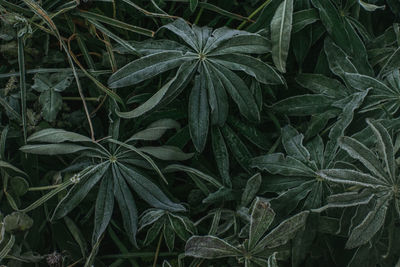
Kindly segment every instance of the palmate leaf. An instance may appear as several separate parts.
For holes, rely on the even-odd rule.
[[[197,258],[214,259],[229,257],[235,257],[241,262],[245,262],[246,266],[257,266],[257,264],[264,264],[261,266],[276,266],[275,249],[286,244],[289,240],[293,238],[297,231],[303,228],[307,219],[309,212],[302,212],[287,219],[282,222],[275,228],[265,235],[265,234],[275,217],[274,211],[270,208],[270,204],[265,200],[261,198],[256,198],[255,203],[250,212],[250,226],[247,239],[240,245],[231,243],[218,237],[212,235],[202,236],[192,236],[187,242],[185,248],[185,255]]]
[[[272,207],[278,212],[278,216],[284,217],[290,214],[299,204],[303,200],[302,209],[314,209],[319,207],[323,202],[327,194],[330,190],[328,184],[324,182],[318,175],[318,170],[325,168],[334,163],[334,159],[339,147],[336,140],[341,136],[352,120],[354,112],[361,104],[368,91],[360,93],[356,93],[347,97],[347,102],[339,116],[338,122],[334,123],[329,134],[330,139],[325,148],[321,138],[316,137],[305,146],[302,144],[304,136],[300,134],[293,127],[287,126],[282,129],[282,142],[288,155],[286,157],[281,153],[268,154],[251,160],[251,167],[267,170],[269,173],[282,175],[282,180],[286,176],[293,177],[293,183],[282,182],[283,189],[279,185],[279,196],[271,201]],[[275,192],[275,183],[271,183],[271,190]],[[321,76],[317,76],[317,83],[321,81]],[[312,83],[306,81],[307,86]],[[328,81],[324,77],[323,80]]]
[[[135,201],[129,186],[144,200],[152,206],[166,210],[181,212],[186,211],[185,207],[172,201],[148,178],[136,168],[143,168],[143,164],[134,160],[138,159],[145,160],[157,171],[162,174],[154,162],[146,153],[165,160],[173,158],[174,160],[187,159],[193,155],[182,152],[179,148],[168,146],[135,148],[137,147],[111,139],[106,139],[102,142],[108,142],[112,144],[109,151],[102,145],[84,136],[58,129],[45,129],[31,136],[28,141],[43,142],[49,142],[49,144],[26,145],[20,149],[31,153],[51,155],[56,154],[73,153],[82,150],[91,150],[91,153],[83,154],[92,164],[72,177],[65,186],[59,186],[56,193],[69,185],[74,184],[67,194],[58,204],[51,220],[62,218],[78,205],[95,186],[100,182],[95,208],[95,217],[92,244],[97,245],[109,223],[114,209],[114,198],[116,199],[122,215],[124,228],[131,242],[136,246],[136,235],[138,224],[138,218]],[[178,127],[176,121],[165,119],[154,123],[149,128],[134,135],[127,141],[144,140],[155,140],[162,136],[165,131],[172,127]],[[74,145],[75,141],[82,145]]]
[[[258,122],[260,118],[259,109],[252,93],[245,82],[233,71],[241,71],[254,78],[259,82],[266,84],[281,84],[285,81],[274,69],[267,64],[247,54],[262,54],[270,51],[270,44],[265,38],[257,34],[225,28],[213,29],[206,27],[199,28],[195,25],[191,28],[183,19],[178,19],[173,22],[160,28],[169,30],[179,37],[187,45],[185,51],[180,44],[175,50],[171,41],[145,41],[144,45],[139,45],[138,51],[143,51],[144,56],[128,64],[113,74],[109,79],[109,87],[116,88],[133,85],[167,71],[180,67],[176,73],[175,77],[164,85],[151,97],[134,110],[127,112],[116,111],[118,115],[124,118],[132,118],[141,116],[162,104],[167,104],[178,96],[193,79],[195,84],[191,91],[189,101],[189,127],[191,136],[197,151],[201,152],[204,148],[209,130],[209,123],[223,125],[228,115],[228,103],[227,92],[237,105],[241,114],[249,120]],[[198,71],[198,76],[194,74]]]
[[[372,210],[364,209],[363,214],[357,214],[359,218],[358,224],[351,231],[350,236],[346,244],[346,248],[353,248],[358,247],[370,241],[382,227],[384,227],[387,210],[390,209],[397,210],[391,203],[395,204],[395,191],[397,187],[397,180],[394,176],[397,170],[397,165],[394,160],[394,150],[391,137],[386,129],[377,121],[366,120],[374,135],[379,153],[380,159],[371,151],[358,141],[352,138],[347,137],[343,137],[339,143],[349,154],[352,157],[359,160],[373,175],[363,173],[359,171],[347,169],[329,169],[320,171],[319,174],[322,178],[334,182],[346,185],[355,185],[364,189],[359,193],[354,192],[337,194],[332,196],[328,199],[328,204],[320,210],[330,207],[348,207],[369,204],[374,204]],[[381,159],[385,165],[385,169],[381,164]]]

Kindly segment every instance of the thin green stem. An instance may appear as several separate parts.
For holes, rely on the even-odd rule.
[[[201,7],[198,13],[194,22],[194,24],[198,24],[199,21],[202,14],[204,10],[204,9],[205,8]]]
[[[59,187],[63,184],[59,184],[55,185],[46,186],[38,187],[32,187],[28,188],[28,191],[41,191],[54,189]]]
[[[81,101],[83,100],[79,97],[62,97],[63,100],[70,101]],[[96,101],[96,102],[100,101],[101,97],[84,97],[85,101]]]
[[[163,235],[161,231],[160,236],[157,246],[155,256],[154,255],[153,267],[156,267],[158,257],[159,253],[162,240]]]
[[[252,18],[257,14],[266,6],[272,1],[270,0],[266,0],[262,5],[257,8],[254,12],[249,15],[248,19],[251,19]],[[243,21],[237,28],[239,30],[241,29],[246,25],[247,21]]]

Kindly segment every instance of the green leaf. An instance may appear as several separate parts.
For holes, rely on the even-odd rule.
[[[211,54],[214,52],[218,53],[218,50],[223,50],[228,49],[229,53],[264,53],[268,52],[269,45],[265,42],[269,42],[266,39],[257,34],[251,33],[245,31],[235,30],[230,29],[226,27],[222,27],[214,30],[209,38],[208,38],[203,50],[205,54]],[[246,42],[243,38],[249,38],[250,42]],[[235,50],[231,50],[232,47]]]
[[[177,121],[170,119],[162,119],[152,123],[145,129],[136,133],[125,142],[129,142],[135,140],[142,140],[151,141],[160,139],[164,134],[167,130],[172,129],[180,130],[180,125]]]
[[[188,256],[198,258],[213,259],[220,258],[237,256],[241,255],[241,251],[231,245],[225,241],[217,237],[213,236],[192,236],[187,242],[185,248],[185,256]]]
[[[325,27],[327,31],[332,37],[332,38],[343,50],[345,46],[349,46],[349,49],[351,49],[351,45],[349,37],[344,25],[344,17],[340,15],[338,11],[334,5],[330,0],[325,1],[317,0],[311,0],[312,4],[319,10],[320,18]]]
[[[163,228],[164,222],[163,220],[159,220],[161,221],[156,221],[149,229],[146,234],[146,236],[144,241],[144,245],[148,245],[155,240],[156,237],[159,236],[161,229]]]
[[[100,187],[98,192],[95,206],[94,227],[92,238],[92,246],[100,240],[100,238],[106,229],[111,219],[114,207],[114,195],[110,192],[113,192],[114,183],[113,178],[110,173],[107,175],[105,175],[101,182]]]
[[[259,251],[264,249],[265,247],[270,248],[274,248],[285,244],[292,238],[293,238],[297,231],[304,227],[306,221],[310,211],[304,211],[287,219],[281,223],[269,233],[261,240],[259,241],[254,250],[258,252]]]
[[[28,175],[23,171],[19,169],[11,164],[7,162],[0,160],[0,168],[3,169],[8,169],[18,174],[20,174],[26,176]]]
[[[39,102],[42,106],[42,115],[45,120],[49,122],[53,122],[56,118],[59,111],[61,110],[62,106],[62,98],[61,94],[57,92],[52,89],[51,89],[42,93],[39,98]]]
[[[379,122],[367,119],[368,124],[373,131],[377,139],[377,143],[379,151],[385,163],[385,166],[388,172],[390,177],[393,182],[397,179],[396,173],[397,165],[395,159],[395,154],[393,146],[392,140],[388,132]]]
[[[345,78],[349,85],[358,90],[363,91],[371,87],[373,95],[374,94],[396,94],[396,92],[378,80],[368,76],[360,74],[352,73],[345,73]]]
[[[35,154],[42,155],[59,155],[75,153],[81,151],[90,149],[90,147],[88,147],[72,144],[40,144],[36,145],[26,145],[21,147],[20,150],[25,153]]]
[[[235,117],[229,117],[228,120],[229,125],[239,134],[246,138],[247,140],[255,145],[259,148],[263,150],[267,150],[268,149],[272,146],[272,144],[270,140],[271,139],[269,135],[263,131],[258,129],[254,124],[250,124],[242,122],[241,120]]]
[[[194,153],[185,153],[180,149],[176,147],[172,146],[168,146],[164,145],[166,146],[161,146],[155,147],[147,146],[139,148],[140,151],[162,160],[171,160],[182,161],[187,160],[193,157]]]
[[[60,129],[48,128],[40,131],[36,132],[30,136],[27,140],[29,142],[35,142],[56,143],[60,143],[68,141],[69,142],[91,142],[93,141],[89,138],[85,136],[72,132],[67,131]]]
[[[31,88],[39,92],[45,92],[51,90],[53,90],[57,92],[61,92],[63,91],[71,85],[72,81],[72,77],[69,73],[65,72],[61,72],[59,73],[55,73],[50,75],[48,74],[37,73],[34,78],[34,83]]]
[[[220,39],[221,38],[216,37],[216,32],[221,30],[221,28],[215,30],[210,38],[210,42],[206,43],[211,44],[215,40],[216,40],[210,48],[210,51],[206,54],[211,57],[228,54],[263,54],[271,52],[271,44],[269,40],[257,34],[241,31],[225,29],[230,32]]]
[[[332,163],[337,151],[338,145],[338,138],[344,135],[344,132],[348,126],[349,126],[353,119],[355,110],[360,107],[363,101],[368,93],[368,90],[362,92],[353,94],[347,104],[344,106],[343,111],[339,116],[338,120],[333,126],[329,133],[329,137],[330,139],[326,145],[325,152],[325,161],[327,166]]]
[[[330,108],[334,100],[323,95],[313,95],[305,94],[307,95],[302,95],[289,97],[280,101],[276,103],[272,106],[273,110],[280,113],[283,113],[290,116],[307,116],[320,113],[325,111]]]
[[[311,178],[304,181],[299,185],[291,188],[285,191],[275,198],[270,201],[273,208],[277,213],[279,217],[285,217],[289,215],[293,211],[296,209],[301,201],[304,201],[303,209],[310,208],[304,206],[310,202],[309,197],[312,201],[312,196],[315,195],[315,191],[319,191],[318,188],[314,188],[320,184],[314,179]]]
[[[77,180],[78,182],[70,189],[65,197],[60,201],[55,209],[53,214],[51,220],[56,220],[61,218],[68,214],[71,210],[75,208],[86,196],[91,189],[95,186],[99,180],[103,178],[106,172],[110,166],[109,163],[104,163],[91,167],[89,171],[83,174],[78,174]]]
[[[198,4],[198,0],[189,0],[190,2],[190,9],[193,13],[194,12]]]
[[[326,169],[328,170],[323,170],[317,173],[323,178],[327,180],[333,182],[350,185],[355,185],[372,188],[379,188],[387,185],[385,182],[370,175],[353,170],[341,169]]]
[[[397,48],[385,61],[385,63],[380,72],[379,71],[379,76],[381,77],[399,68],[400,66],[399,62],[400,56],[400,48]]]
[[[213,69],[209,62],[206,61],[203,65],[204,75],[206,79],[207,83],[206,85],[208,94],[208,100],[210,108],[211,123],[214,125],[218,124],[220,127],[224,124],[227,118],[228,114],[229,104],[227,95],[222,83],[219,77]]]
[[[208,61],[215,62],[220,64],[231,70],[238,71],[242,71],[249,75],[253,77],[258,81],[264,84],[284,84],[284,80],[272,67],[258,59],[251,56],[239,54],[227,54],[229,55],[214,56]]]
[[[121,174],[118,167],[112,164],[112,168],[114,183],[114,196],[118,203],[122,217],[123,223],[124,228],[129,239],[132,244],[137,248],[136,236],[138,225],[138,216],[135,202],[129,189],[129,188]]]
[[[351,157],[358,160],[370,171],[375,175],[384,180],[385,180],[387,176],[379,159],[377,158],[375,153],[370,150],[364,145],[358,141],[350,137],[339,137],[339,143],[340,147],[346,151]]]
[[[368,203],[375,197],[374,193],[373,195],[370,190],[365,189],[359,193],[360,192],[348,192],[331,195],[327,198],[327,204],[324,206],[316,210],[313,210],[319,212],[324,210],[328,208],[341,208],[350,207],[369,204]]]
[[[256,198],[256,201],[253,208],[251,215],[250,222],[250,226],[249,239],[248,244],[249,250],[252,250],[268,229],[275,217],[275,212],[271,209],[270,204],[266,201],[260,198]]]
[[[380,9],[384,10],[385,9],[385,5],[378,6],[373,4],[367,3],[361,0],[358,0],[358,2],[362,8],[363,7],[366,11],[370,11],[370,12]]]
[[[301,73],[296,78],[296,82],[300,84],[303,87],[308,89],[317,94],[322,94],[328,97],[332,97],[339,98],[345,97],[349,91],[344,85],[337,80],[325,76],[320,74],[309,74]]]
[[[202,172],[196,169],[182,165],[177,164],[173,164],[168,166],[163,170],[166,172],[179,171],[183,171],[189,174],[192,174],[212,184],[216,187],[218,188],[222,187],[222,184],[214,178],[213,177]]]
[[[368,242],[381,228],[384,224],[388,207],[388,198],[383,197],[378,199],[376,204],[374,208],[369,212],[362,222],[351,231],[349,238],[346,243],[346,248],[351,249],[362,245]]]
[[[128,86],[136,84],[153,77],[164,72],[178,67],[187,61],[193,60],[195,58],[192,56],[185,56],[183,52],[175,51],[168,51],[166,52],[162,52],[142,57],[126,65],[113,74],[108,80],[108,84],[110,88],[116,88]]]
[[[279,6],[275,12],[270,25],[271,29],[272,53],[272,57],[275,64],[279,71],[285,73],[286,71],[286,60],[288,55],[289,49],[291,32],[292,28],[293,6],[293,0],[284,0]]]
[[[205,146],[207,139],[209,124],[209,108],[207,98],[206,80],[204,76],[197,75],[195,79],[195,83],[192,89],[190,94],[188,111],[189,129],[192,140],[195,147],[198,152],[202,152]]]
[[[292,34],[296,33],[300,31],[306,27],[306,26],[311,24],[319,20],[319,15],[317,10],[313,8],[309,8],[311,9],[306,9],[295,12],[294,11],[293,15]]]
[[[140,116],[152,110],[156,107],[170,95],[175,92],[181,92],[188,83],[192,75],[197,68],[197,63],[187,62],[181,65],[176,74],[174,78],[167,83],[145,102],[135,109],[128,112],[124,112],[116,111],[117,115],[123,118],[135,118]]]
[[[140,225],[139,231],[148,226],[153,224],[161,219],[166,213],[164,210],[151,208],[143,212],[139,221],[139,225]]]
[[[238,106],[241,114],[247,119],[251,121],[260,121],[260,116],[258,108],[253,96],[247,86],[242,79],[233,72],[221,65],[217,64],[213,64],[213,69],[219,77],[226,90]]]
[[[97,21],[116,27],[136,33],[144,35],[150,37],[154,37],[154,32],[150,30],[136,26],[111,18],[98,14],[80,9],[78,15],[84,18],[91,19]]]
[[[229,173],[229,156],[227,148],[223,137],[218,127],[213,127],[211,131],[212,137],[212,147],[214,156],[218,169],[223,181],[224,186],[228,187],[232,187],[232,185]]]
[[[29,188],[29,183],[24,178],[16,176],[17,177],[12,177],[9,182],[12,189],[12,192],[17,196],[21,196],[25,194],[28,190]]]
[[[164,224],[164,228],[163,233],[165,242],[167,247],[170,252],[172,252],[174,248],[175,238],[175,233],[170,223],[166,223],[168,224]]]
[[[73,237],[76,242],[79,246],[81,250],[81,253],[83,257],[86,257],[87,244],[81,231],[74,221],[68,217],[64,217],[64,221],[69,231]]]
[[[196,229],[193,223],[186,217],[174,215],[175,214],[170,213],[168,216],[171,225],[174,231],[182,240],[186,241],[190,236],[190,234],[194,235],[196,231]]]
[[[34,222],[32,218],[31,218],[26,214],[22,212],[16,211],[15,211],[5,217],[3,221],[4,225],[4,230],[9,233],[15,233],[25,231],[31,228]]]
[[[296,129],[289,125],[286,125],[282,130],[282,143],[288,155],[301,161],[304,163],[306,163],[310,161],[310,154],[308,150],[303,146],[303,141],[304,137],[303,135],[298,133]]]
[[[326,38],[324,44],[324,50],[326,55],[328,59],[329,65],[330,70],[335,74],[343,78],[345,74],[350,73],[358,73],[358,71],[354,64],[350,61],[349,56],[338,46],[331,40],[328,38]]]
[[[251,167],[266,170],[273,174],[278,174],[288,176],[298,176],[311,177],[315,176],[314,171],[309,167],[297,159],[290,156],[284,157],[283,153],[277,153],[273,154],[268,154],[264,156],[260,156],[252,159],[250,165]]]
[[[179,18],[180,19],[177,19],[173,22],[163,26],[157,31],[159,31],[164,28],[169,30],[178,36],[185,42],[193,49],[196,51],[200,51],[200,49],[195,32],[189,26],[183,19]]]
[[[124,177],[126,181],[137,194],[144,200],[152,206],[158,208],[170,211],[177,212],[187,211],[182,205],[173,202],[152,182],[133,168],[129,168],[123,165],[124,164],[117,163],[118,168],[120,174]]]
[[[151,39],[147,39],[140,42],[132,41],[127,42],[137,50],[140,54],[145,55],[149,55],[167,51],[180,51],[186,53],[191,49],[175,41],[164,39],[157,40]],[[124,47],[124,46],[120,45],[114,47],[114,51],[118,53],[125,54],[129,54],[131,50]]]
[[[249,178],[242,194],[241,201],[241,206],[247,206],[253,200],[260,188],[262,180],[262,177],[260,173],[256,173],[256,174]]]
[[[229,149],[233,156],[243,169],[249,172],[249,159],[253,157],[247,147],[235,133],[226,123],[222,128],[220,128],[224,137],[225,141],[228,145]]]
[[[268,261],[267,265],[268,263],[267,267],[278,267],[276,256],[277,253],[273,253],[272,255],[268,257]]]

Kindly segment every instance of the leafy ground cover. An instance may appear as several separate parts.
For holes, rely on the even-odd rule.
[[[400,266],[400,182],[399,178],[400,122],[400,28],[399,24],[400,4],[399,0],[221,0],[209,1],[187,0],[70,0],[0,0],[0,219],[0,263],[6,266],[177,266],[181,267],[216,266],[347,266],[351,267]]]

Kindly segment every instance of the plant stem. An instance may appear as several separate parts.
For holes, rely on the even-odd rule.
[[[160,236],[157,246],[155,256],[154,255],[153,267],[156,267],[158,257],[161,244],[163,235],[161,231]]]
[[[271,0],[267,0],[252,13],[250,15],[248,18],[249,19],[253,18],[257,13],[258,13],[266,6],[271,2]],[[247,21],[243,21],[237,28],[239,30],[241,29],[246,25]]]
[[[133,252],[131,253],[117,254],[101,256],[97,258],[101,259],[105,259],[124,258],[138,258],[145,257],[147,258],[152,257],[156,254],[153,252]],[[166,257],[171,256],[169,257],[176,256],[180,253],[174,252],[161,252],[160,251],[159,256],[160,256]]]
[[[83,100],[79,97],[62,97],[63,100],[72,101],[80,101]],[[95,101],[97,102],[102,98],[98,97],[88,97],[84,98],[85,100],[86,101]]]
[[[193,24],[196,24],[197,25],[204,10],[204,9],[202,6],[199,11]]]
[[[28,188],[28,191],[38,191],[49,190],[57,188],[61,185],[63,184],[58,184],[56,185],[45,186],[39,187],[32,187]]]

